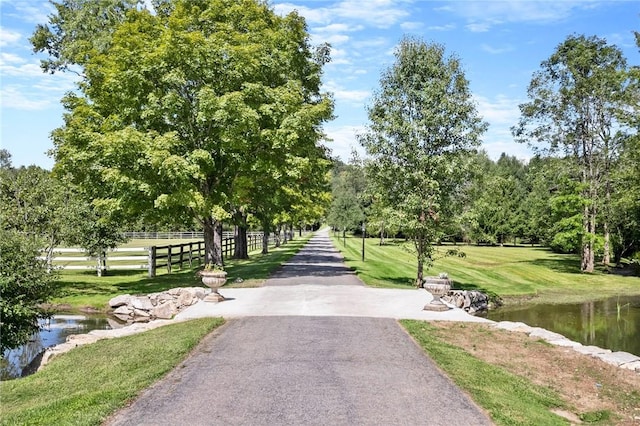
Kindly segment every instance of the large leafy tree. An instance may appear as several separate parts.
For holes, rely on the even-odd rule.
[[[424,266],[432,261],[433,250],[432,243],[452,218],[452,199],[465,175],[467,163],[465,156],[479,145],[479,138],[487,126],[478,115],[459,59],[454,56],[446,56],[444,47],[437,44],[427,44],[420,40],[405,37],[395,52],[395,63],[383,73],[380,83],[380,90],[376,93],[368,110],[369,123],[366,132],[358,138],[370,157],[368,175],[377,187],[376,192],[382,195],[381,200],[398,210],[403,218],[403,231],[414,243],[417,255],[417,286],[422,284]]]
[[[80,94],[70,94],[63,100],[66,108],[65,125],[54,132],[55,172],[69,174],[90,193],[96,204],[118,217],[133,217],[154,210],[173,217],[193,217],[204,229],[207,262],[222,264],[222,221],[229,219],[239,205],[233,193],[257,172],[271,179],[278,177],[276,170],[285,165],[277,157],[290,153],[297,156],[318,144],[321,138],[320,125],[331,116],[332,106],[330,99],[319,91],[321,68],[328,58],[326,50],[315,51],[310,47],[304,19],[294,12],[284,17],[277,16],[266,3],[256,0],[156,0],[154,14],[145,8],[121,7],[122,2],[107,0],[98,3],[108,12],[102,22],[90,21],[98,30],[95,38],[80,31],[75,17],[85,15],[96,2],[64,1],[52,21],[60,31],[37,31],[33,38],[35,47],[83,68]],[[81,49],[81,54],[55,55],[71,47]],[[75,44],[74,34],[79,34],[88,42]],[[49,45],[60,45],[60,49],[51,51]],[[61,69],[55,62],[49,68]]]
[[[548,151],[553,155],[559,154],[567,157],[570,165],[575,165],[575,178],[579,183],[576,187],[582,200],[581,269],[587,272],[594,271],[594,261],[598,211],[611,190],[609,177],[613,158],[617,156],[621,134],[636,133],[636,129],[619,120],[620,112],[628,108],[631,94],[626,62],[620,50],[599,37],[573,36],[567,38],[548,59],[542,62],[541,69],[534,74],[528,90],[531,102],[520,105],[521,117],[519,124],[512,129],[517,141],[531,143]],[[605,214],[605,231],[607,219]]]

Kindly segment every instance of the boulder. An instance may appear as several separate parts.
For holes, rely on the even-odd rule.
[[[113,298],[108,302],[110,307],[112,308],[116,308],[124,305],[128,305],[130,303],[131,295],[127,294],[123,295],[120,295]]]
[[[182,291],[176,300],[176,303],[178,307],[184,307],[189,306],[193,303],[195,298],[194,297],[192,293],[188,291]]]
[[[140,297],[135,297],[131,298],[131,305],[134,309],[143,310],[149,311],[154,308],[154,307],[149,298],[145,296],[138,296]]]
[[[155,318],[166,319],[171,319],[177,312],[176,303],[172,301],[168,301],[164,303],[157,306],[151,310],[151,316]]]
[[[117,308],[113,311],[113,314],[117,316],[123,316],[128,317],[133,315],[133,309],[127,305],[124,305]]]

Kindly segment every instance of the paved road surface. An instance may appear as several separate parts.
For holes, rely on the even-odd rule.
[[[491,423],[477,407],[437,369],[397,323],[394,319],[345,316],[270,316],[236,317],[202,341],[193,355],[161,381],[147,390],[129,407],[119,412],[108,424],[113,425],[486,425]],[[332,286],[363,286],[341,262],[339,256],[331,247],[326,235],[320,234],[313,238],[308,246],[265,285],[270,286],[326,286],[326,292],[332,292]]]

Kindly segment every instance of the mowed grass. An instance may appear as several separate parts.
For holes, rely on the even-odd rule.
[[[545,248],[520,246],[514,247],[456,246],[467,255],[463,257],[444,257],[446,250],[454,246],[438,246],[433,267],[425,271],[425,275],[436,275],[445,271],[454,282],[455,288],[480,290],[495,293],[504,298],[509,298],[513,301],[524,298],[536,303],[564,303],[599,299],[611,296],[634,295],[640,294],[640,277],[622,276],[600,270],[589,274],[580,272],[579,257],[575,255],[556,254]],[[417,261],[410,242],[390,242],[380,247],[378,238],[365,239],[365,261],[361,262],[362,238],[347,237],[345,246],[342,239],[333,237],[335,246],[342,251],[347,264],[354,269],[365,283],[374,287],[411,288],[414,284],[417,271]]]
[[[456,384],[470,395],[476,403],[486,410],[497,425],[565,425],[569,423],[549,410],[563,407],[564,403],[559,395],[551,389],[533,384],[528,380],[511,373],[502,368],[482,361],[460,348],[449,344],[435,337],[435,329],[426,322],[411,320],[401,320],[401,324],[430,357]]]
[[[108,271],[107,275],[98,278],[94,272],[88,271],[60,271],[59,278],[56,283],[58,295],[50,301],[56,305],[64,305],[71,310],[88,307],[100,310],[106,310],[108,302],[111,298],[121,294],[146,294],[163,291],[173,288],[180,287],[203,286],[200,279],[196,274],[201,267],[196,261],[190,269],[186,264],[183,270],[174,265],[171,275],[167,273],[166,268],[159,268],[156,277],[150,278],[147,271],[124,271],[118,270]],[[228,279],[226,286],[231,287],[246,286],[259,286],[284,262],[296,253],[308,240],[312,234],[307,234],[286,243],[278,248],[270,247],[268,254],[263,255],[258,251],[250,253],[250,258],[246,260],[229,259],[224,261]],[[240,278],[243,282],[235,283]]]
[[[41,371],[25,378],[0,382],[0,425],[99,425],[110,415],[133,399],[143,390],[165,375],[184,359],[203,337],[225,322],[219,318],[205,318],[166,326],[142,333],[120,338],[101,340],[93,344],[80,347],[56,357]]]

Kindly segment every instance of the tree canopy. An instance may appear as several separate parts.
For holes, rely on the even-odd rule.
[[[454,56],[446,56],[444,47],[437,44],[428,44],[416,39],[404,38],[395,52],[396,62],[383,73],[380,82],[380,90],[376,93],[368,110],[369,122],[367,129],[359,138],[371,159],[368,165],[368,176],[374,183],[382,201],[401,213],[404,233],[414,241],[418,261],[417,286],[422,284],[424,264],[432,261],[432,243],[452,218],[453,198],[467,171],[466,154],[478,146],[486,125],[478,115],[459,59]]]
[[[610,196],[611,186],[610,172],[613,160],[619,156],[620,143],[627,135],[637,133],[637,129],[627,125],[621,118],[633,100],[637,98],[637,90],[630,82],[626,61],[618,48],[597,37],[569,36],[541,66],[541,70],[534,74],[528,90],[531,102],[520,105],[521,117],[519,124],[513,128],[515,139],[522,142],[529,142],[554,154],[565,155],[568,161],[566,165],[572,169],[574,177],[580,184],[575,188],[582,198],[581,269],[588,272],[594,271],[594,258],[598,216],[599,211],[604,211],[605,238],[608,242],[608,204],[601,201]]]
[[[283,17],[276,15],[265,2],[254,0],[196,0],[155,1],[155,14],[145,8],[132,7],[132,3],[107,0],[98,4],[103,12],[87,23],[97,31],[87,32],[80,19],[96,7],[96,3],[77,0],[57,4],[57,15],[51,16],[53,30],[39,27],[32,39],[36,50],[47,51],[53,58],[42,65],[49,70],[65,69],[71,63],[82,68],[80,93],[69,93],[63,101],[66,109],[65,125],[53,132],[55,172],[68,174],[90,194],[95,203],[115,216],[132,217],[153,212],[179,217],[192,217],[204,227],[207,262],[222,264],[221,237],[222,221],[230,218],[236,208],[249,203],[256,212],[273,201],[254,196],[242,198],[242,194],[269,194],[282,176],[303,173],[306,166],[322,164],[323,157],[321,124],[332,116],[332,100],[320,90],[321,69],[328,59],[328,49],[310,47],[304,19],[294,12]]]

